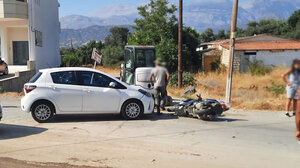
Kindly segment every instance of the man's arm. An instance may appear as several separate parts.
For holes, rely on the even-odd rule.
[[[167,77],[167,81],[169,81],[170,77],[170,73],[167,71],[166,73]]]
[[[151,73],[150,76],[150,82],[151,86],[154,86],[153,77],[153,73]]]
[[[298,100],[297,103],[297,107],[295,119],[296,119],[296,126],[297,130],[296,135],[296,140],[297,138],[300,142],[300,100]]]

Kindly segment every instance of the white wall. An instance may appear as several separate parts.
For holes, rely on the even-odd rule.
[[[29,59],[36,62],[36,70],[47,68],[56,67],[60,67],[61,61],[59,50],[59,35],[60,31],[59,14],[59,4],[57,0],[28,0],[28,6],[29,24],[30,54]],[[35,30],[42,32],[42,47],[36,46],[35,41]]]
[[[264,64],[269,66],[273,65],[277,66],[279,65],[290,66],[290,65],[294,59],[300,59],[300,50],[287,50],[283,51],[258,51],[256,56],[252,56],[250,57],[250,61],[254,61],[253,60],[255,57],[257,60],[261,60],[265,63]]]

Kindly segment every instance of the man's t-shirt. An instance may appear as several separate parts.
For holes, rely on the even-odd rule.
[[[153,76],[155,80],[154,87],[162,87],[166,86],[166,80],[167,72],[168,72],[166,68],[159,66],[155,67],[151,72],[151,73]]]

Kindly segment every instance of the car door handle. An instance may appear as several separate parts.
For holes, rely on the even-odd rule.
[[[56,90],[56,87],[54,86],[49,86],[50,89]]]
[[[89,89],[83,89],[84,92],[86,92],[90,93],[92,91]]]

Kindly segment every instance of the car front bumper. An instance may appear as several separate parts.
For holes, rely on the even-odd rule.
[[[154,99],[151,97],[144,96],[141,100],[142,100],[144,107],[144,114],[152,114],[154,110]]]
[[[22,111],[26,112],[30,112],[31,101],[30,100],[28,97],[29,96],[24,96],[21,100],[21,107]]]

